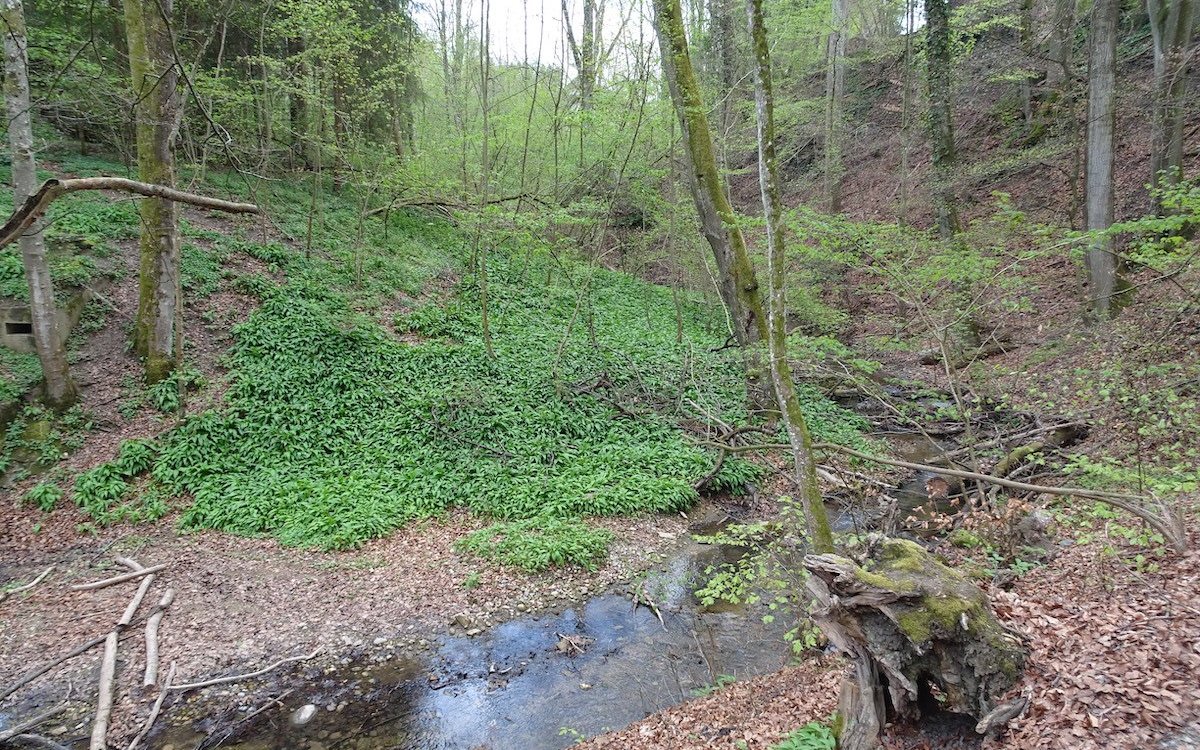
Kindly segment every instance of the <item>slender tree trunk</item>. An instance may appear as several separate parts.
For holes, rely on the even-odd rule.
[[[718,271],[718,290],[731,318],[735,340],[744,348],[767,338],[767,329],[761,294],[747,247],[732,206],[727,198],[717,166],[711,133],[695,73],[690,59],[679,0],[654,0],[655,24],[660,40],[665,76],[680,124],[686,155],[689,161],[689,181],[703,233],[713,252]]]
[[[1045,80],[1048,86],[1057,87],[1070,80],[1073,75],[1073,47],[1077,0],[1054,0],[1054,5],[1049,42]]]
[[[957,233],[960,228],[953,188],[956,154],[953,127],[952,92],[952,61],[949,33],[949,0],[925,0],[927,75],[929,91],[929,124],[932,155],[932,180],[931,189],[937,226],[941,236],[946,239]]]
[[[1114,216],[1114,195],[1113,186],[1115,119],[1115,56],[1120,0],[1096,0],[1092,10],[1089,73],[1086,173],[1086,228],[1090,231],[1106,230],[1112,223]],[[1112,240],[1108,236],[1093,239],[1086,258],[1089,275],[1092,309],[1099,318],[1107,318],[1110,314],[1116,283],[1116,260],[1112,250]]]
[[[490,41],[489,0],[480,0],[481,22],[481,38],[479,63],[482,118],[481,173],[480,196],[480,203],[478,212],[475,242],[475,254],[477,258],[480,299],[481,332],[487,357],[494,360],[495,356],[492,344],[488,305],[487,248],[482,236],[489,193],[489,181],[491,166],[489,159],[490,125],[489,116],[490,60],[489,45]]]
[[[52,281],[47,260],[43,231],[44,221],[39,220],[21,237],[19,242],[30,296],[33,336],[44,377],[44,400],[52,409],[61,410],[73,404],[77,398],[76,388],[69,373],[64,332],[60,329]],[[19,209],[36,188],[36,166],[34,156],[29,94],[27,45],[22,0],[3,0],[4,46],[5,54],[4,93],[9,125],[8,132],[11,160],[14,208]]]
[[[1191,41],[1196,0],[1147,0],[1146,4],[1152,32],[1154,56],[1154,102],[1152,114],[1151,155],[1151,188],[1177,186],[1182,178],[1183,154],[1183,129],[1186,106],[1187,64],[1190,56],[1188,48]],[[1155,209],[1161,208],[1160,202],[1154,197]]]
[[[786,332],[786,300],[785,279],[786,257],[783,235],[782,213],[773,117],[773,97],[769,48],[761,0],[746,0],[748,22],[756,63],[756,113],[760,187],[766,220],[768,247],[769,303],[769,328],[768,347],[771,373],[782,421],[788,434],[794,461],[794,477],[802,505],[810,543],[815,553],[832,553],[834,549],[830,525],[818,486],[810,434],[796,394],[787,355]]]
[[[844,170],[841,151],[843,118],[842,107],[845,88],[846,55],[849,15],[849,0],[831,0],[831,21],[832,27],[827,40],[826,101],[825,144],[825,170],[826,194],[830,211],[836,213],[841,209],[841,189]]]
[[[134,108],[139,177],[141,181],[173,187],[175,183],[173,148],[181,111],[180,93],[167,20],[172,12],[172,0],[124,0],[124,5],[132,84],[136,104]],[[134,333],[135,350],[144,357],[147,381],[153,383],[164,379],[177,363],[179,354],[175,349],[175,330],[176,308],[181,302],[177,295],[180,266],[177,208],[173,202],[157,198],[144,198],[141,202],[139,301]]]

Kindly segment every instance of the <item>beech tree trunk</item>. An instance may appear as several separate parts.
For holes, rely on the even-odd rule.
[[[132,83],[139,177],[142,182],[172,187],[175,183],[173,148],[178,129],[182,105],[168,22],[174,0],[124,0],[124,6]],[[139,300],[134,333],[134,349],[144,357],[147,383],[155,383],[165,378],[178,362],[176,320],[180,304],[180,257],[177,207],[172,201],[149,196],[141,201]]]
[[[701,224],[702,233],[712,249],[718,272],[718,290],[731,319],[734,338],[740,346],[747,347],[768,337],[761,293],[747,247],[733,208],[727,197],[716,161],[713,140],[699,86],[690,58],[679,0],[654,0],[655,24],[660,41],[665,76],[682,131],[686,157],[689,163],[689,183]]]
[[[62,410],[72,405],[77,399],[76,388],[70,376],[65,346],[65,332],[60,329],[52,281],[47,260],[43,231],[44,222],[38,220],[22,235],[19,241],[30,298],[33,335],[44,378],[44,402],[53,409]],[[35,190],[36,176],[29,94],[27,45],[22,0],[3,0],[2,8],[5,58],[4,87],[10,149],[14,207],[18,209]]]
[[[832,27],[827,40],[825,166],[826,193],[830,212],[839,212],[841,207],[841,187],[843,175],[843,166],[841,149],[843,117],[842,112],[842,102],[845,90],[846,50],[848,32],[849,10],[848,0],[831,0],[831,19]]]
[[[814,620],[833,644],[852,660],[855,675],[843,688],[839,715],[843,724],[838,743],[840,750],[873,750],[878,747],[878,731],[887,720],[912,721],[935,708],[972,716],[978,723],[975,730],[984,733],[1016,715],[1024,705],[1022,698],[998,707],[999,697],[1015,684],[1023,670],[1028,651],[1020,638],[997,621],[984,593],[962,575],[942,564],[917,543],[872,535],[851,558],[832,554],[807,555],[803,564],[811,574],[806,585],[817,603]]]
[[[1152,116],[1151,161],[1151,188],[1174,187],[1182,180],[1184,118],[1187,102],[1186,98],[1187,66],[1190,56],[1188,48],[1192,37],[1196,0],[1146,0],[1152,34],[1154,57],[1154,102]],[[1156,209],[1161,207],[1157,197],[1152,197]]]
[[[949,33],[949,0],[924,0],[926,23],[927,80],[929,91],[929,130],[932,153],[932,182],[931,189],[937,227],[941,236],[946,239],[957,233],[960,227],[953,190],[953,183],[956,153],[953,129],[952,92],[952,62]]]
[[[1053,11],[1048,49],[1045,81],[1048,86],[1057,87],[1070,80],[1073,74],[1073,47],[1077,0],[1054,0]]]
[[[796,394],[787,354],[786,331],[786,296],[785,279],[786,259],[774,121],[774,106],[769,47],[761,0],[746,0],[747,19],[755,58],[756,83],[755,92],[760,191],[765,214],[768,245],[769,307],[768,345],[770,368],[782,420],[788,435],[793,458],[794,478],[800,496],[810,545],[818,553],[830,553],[834,550],[831,529],[818,484],[810,432]]]
[[[1086,230],[1103,231],[1112,224],[1114,216],[1114,196],[1113,187],[1115,120],[1115,61],[1119,0],[1096,0],[1092,10],[1089,67],[1086,179]],[[1109,317],[1116,285],[1117,267],[1110,237],[1095,237],[1089,247],[1086,258],[1089,278],[1089,294],[1093,311],[1101,319]]]

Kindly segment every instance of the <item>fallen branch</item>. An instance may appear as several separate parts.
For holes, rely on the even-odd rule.
[[[89,750],[107,750],[106,738],[112,709],[117,650],[119,634],[116,629],[106,635],[104,656],[102,661],[99,682],[98,701]]]
[[[12,738],[12,742],[22,743],[26,745],[33,745],[37,748],[46,748],[46,750],[72,750],[65,745],[61,745],[53,740],[42,736],[39,734],[17,734],[17,736]]]
[[[127,568],[131,571],[140,571],[145,568],[133,558],[123,557],[118,556],[114,559],[117,563]]]
[[[175,590],[169,588],[164,593],[155,610],[147,620],[145,632],[146,654],[146,664],[143,685],[147,687],[152,687],[156,684],[159,664],[158,645],[158,630],[166,609],[171,605],[175,596]]]
[[[1176,551],[1183,552],[1187,547],[1186,534],[1182,524],[1164,505],[1159,504],[1160,515],[1150,506],[1156,502],[1150,497],[1081,488],[1032,484],[965,470],[953,469],[870,455],[844,446],[830,443],[815,443],[812,447],[816,450],[833,451],[875,463],[987,483],[1022,492],[1086,498],[1099,500],[1129,512],[1140,518],[1162,535]],[[790,444],[772,444],[764,443],[741,446],[734,446],[702,440],[701,445],[733,453],[767,450],[791,450]]]
[[[148,574],[142,581],[134,596],[129,603],[118,623],[118,628],[123,628],[129,625],[142,601],[155,578],[155,574]]]
[[[877,463],[989,483],[1024,492],[1088,498],[1102,501],[1136,515],[1161,534],[1180,553],[1186,549],[1186,536],[1180,524],[1171,522],[1164,506],[1159,505],[1164,514],[1160,515],[1146,505],[1155,501],[1150,497],[1079,488],[1038,485],[962,470],[944,468],[869,455],[844,446],[826,443],[813,444],[815,449],[832,450]]]
[[[115,177],[94,177],[90,178],[59,179],[50,178],[16,210],[0,230],[0,247],[4,247],[17,239],[44,214],[53,201],[69,193],[92,190],[113,190],[169,200],[236,214],[260,214],[260,208],[254,204],[233,202],[181,191],[170,187]]]
[[[284,658],[262,669],[249,673],[225,677],[216,678],[204,681],[171,686],[166,689],[175,690],[191,690],[249,679],[263,675],[287,663],[309,660],[317,656],[323,650],[319,647],[308,655]]]
[[[151,710],[146,723],[142,730],[135,736],[128,746],[127,750],[135,750],[138,745],[150,732],[161,710],[162,706],[175,673],[176,665],[173,661],[167,674],[164,684]]]
[[[52,708],[35,715],[25,720],[20,721],[13,726],[0,732],[0,744],[5,742],[20,735],[65,711],[68,704],[64,702]]]
[[[28,673],[16,682],[0,692],[0,702],[60,664],[86,652],[103,642],[107,639],[107,634],[92,639],[84,643],[62,656]]]
[[[106,579],[89,583],[74,585],[69,588],[74,591],[87,591],[96,590],[120,583],[140,578],[144,576],[159,572],[168,567],[168,564],[160,564],[151,567],[123,574]]]
[[[8,590],[0,591],[0,602],[2,602],[13,594],[20,593],[32,589],[48,576],[53,570],[53,564],[44,571],[31,582],[22,586]]]
[[[28,746],[42,747],[46,750],[69,750],[71,749],[59,743],[42,736],[33,734],[20,734],[12,738],[12,741],[22,743]]]

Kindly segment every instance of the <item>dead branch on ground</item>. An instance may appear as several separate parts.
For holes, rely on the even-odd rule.
[[[215,678],[203,681],[170,686],[165,689],[183,691],[223,684],[249,679],[263,675],[287,663],[310,660],[316,656],[323,650],[319,647],[310,654],[285,658],[259,670],[249,673],[224,677]]]
[[[35,715],[27,719],[18,722],[13,726],[0,732],[0,744],[1,744],[20,735],[65,711],[68,704],[64,702],[52,708]]]
[[[4,591],[0,591],[0,603],[6,599],[14,594],[23,592],[32,589],[50,574],[54,570],[53,564],[44,571],[31,582],[22,586]]]
[[[156,685],[159,665],[158,642],[158,630],[166,609],[172,604],[175,596],[175,589],[168,588],[164,593],[156,608],[147,621],[145,630],[146,662],[143,684],[144,688]]]
[[[159,572],[167,568],[168,564],[159,564],[149,568],[145,568],[98,581],[82,584],[74,585],[69,588],[74,591],[89,591],[96,590],[120,583],[136,579]]]
[[[89,750],[106,750],[107,746],[106,739],[112,709],[117,650],[119,635],[118,630],[114,630],[106,636],[104,656],[102,662],[99,683],[99,693],[95,718],[91,738],[89,745]]]

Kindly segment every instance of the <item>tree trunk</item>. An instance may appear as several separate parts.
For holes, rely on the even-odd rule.
[[[582,36],[577,40],[571,25],[567,0],[562,0],[561,4],[569,47],[578,72],[579,97],[580,109],[586,111],[592,108],[594,88],[598,78],[599,50],[603,43],[602,34],[603,3],[597,4],[597,0],[583,0]]]
[[[60,329],[52,281],[47,260],[43,231],[44,223],[39,220],[20,239],[21,254],[29,289],[33,335],[44,378],[44,400],[52,409],[61,410],[73,404],[77,398],[76,388],[70,376],[65,347],[65,333]],[[5,63],[4,92],[9,123],[8,133],[11,156],[14,207],[18,210],[35,189],[36,177],[29,95],[27,44],[22,0],[4,0],[3,5]]]
[[[703,233],[713,252],[718,272],[717,287],[732,322],[733,335],[738,344],[745,348],[768,337],[761,294],[747,247],[732,206],[727,198],[716,162],[712,136],[706,117],[706,112],[688,50],[679,0],[654,0],[655,22],[662,52],[664,72],[681,128],[686,155],[689,161],[689,182]]]
[[[770,54],[761,0],[746,0],[748,24],[756,63],[756,82],[755,91],[760,190],[764,209],[768,247],[769,303],[769,328],[768,345],[771,374],[782,420],[789,437],[794,462],[794,480],[800,496],[810,545],[818,553],[832,553],[834,548],[830,526],[818,484],[810,434],[796,394],[787,355],[786,330],[786,294],[785,281],[786,255],[783,237],[782,206],[778,174]]]
[[[956,159],[953,125],[951,68],[952,62],[949,34],[949,0],[925,0],[927,75],[929,91],[929,122],[932,157],[932,182],[931,189],[937,226],[941,236],[946,239],[957,233],[960,228],[952,184]]]
[[[1151,189],[1177,186],[1182,178],[1183,146],[1183,128],[1186,105],[1187,67],[1196,0],[1146,0],[1153,40],[1154,60],[1154,101],[1152,115],[1151,160]],[[1156,210],[1162,207],[1156,193],[1152,198]]]
[[[843,166],[841,149],[843,116],[841,111],[845,88],[846,51],[849,11],[848,0],[831,0],[832,27],[827,40],[825,153],[825,170],[826,192],[830,212],[837,213],[841,207],[841,188],[843,176]]]
[[[1054,5],[1049,42],[1045,80],[1049,87],[1058,87],[1072,78],[1073,47],[1077,0],[1054,0]]]
[[[1089,232],[1106,230],[1113,223],[1114,213],[1113,173],[1114,169],[1115,103],[1115,58],[1118,20],[1120,5],[1118,0],[1096,0],[1092,11],[1089,74],[1086,174],[1086,228]],[[1089,276],[1091,306],[1097,317],[1106,318],[1110,315],[1116,284],[1116,259],[1112,251],[1111,237],[1096,237],[1089,248],[1086,259]]]
[[[175,182],[173,148],[181,113],[181,104],[168,22],[172,9],[172,0],[124,0],[131,75],[135,102],[134,109],[139,178],[143,182],[173,187]],[[177,307],[181,302],[177,295],[180,264],[177,208],[173,202],[158,198],[146,198],[141,201],[139,301],[134,333],[135,350],[144,357],[147,382],[154,383],[166,377],[176,365],[179,353],[175,351],[175,323]]]
[[[968,715],[979,721],[976,730],[982,732],[995,727],[996,701],[1017,682],[1028,654],[1020,638],[997,621],[983,592],[966,578],[942,564],[915,542],[870,536],[854,559],[833,554],[807,555],[803,563],[810,574],[807,585],[818,606],[813,618],[831,642],[855,663],[854,681],[843,689],[841,714],[843,725],[838,745],[841,750],[874,750],[878,745],[878,730],[887,720],[912,721],[934,708]]]

